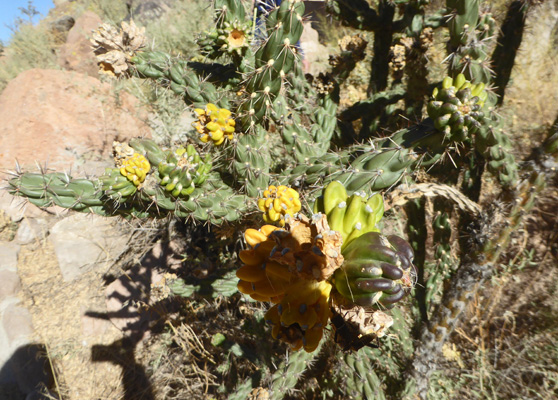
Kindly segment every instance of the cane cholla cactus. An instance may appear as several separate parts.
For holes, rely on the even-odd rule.
[[[293,217],[301,208],[301,204],[298,192],[293,189],[283,185],[277,187],[271,184],[263,193],[263,197],[258,200],[258,208],[264,212],[263,218],[266,223],[270,223],[277,222],[282,227],[284,227],[287,216]]]
[[[200,135],[200,140],[205,143],[211,141],[216,145],[222,144],[226,138],[232,141],[235,128],[235,121],[231,116],[231,111],[222,108],[220,109],[214,104],[210,103],[206,106],[205,110],[200,108],[195,109],[195,112],[198,117],[198,121],[194,123],[194,127]]]

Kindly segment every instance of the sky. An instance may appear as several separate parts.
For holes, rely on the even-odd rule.
[[[12,25],[15,19],[20,16],[25,19],[25,17],[18,8],[27,8],[29,0],[0,0],[0,40],[7,44],[12,33],[8,26]],[[33,0],[32,3],[37,10],[41,15],[36,16],[33,20],[35,24],[40,19],[47,15],[49,10],[54,7],[52,0]]]

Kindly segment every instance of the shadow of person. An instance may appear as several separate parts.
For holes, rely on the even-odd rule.
[[[154,400],[154,395],[151,384],[143,367],[135,359],[135,347],[136,343],[131,339],[126,337],[107,345],[92,345],[92,362],[109,362],[122,367],[122,383],[124,391],[123,400]]]
[[[53,388],[54,382],[54,375],[49,362],[45,345],[38,343],[33,343],[20,346],[0,369],[0,398],[4,400],[23,400],[30,396],[36,399],[47,399],[49,397],[40,395],[41,392],[46,392]],[[52,393],[48,392],[51,398],[56,398]]]

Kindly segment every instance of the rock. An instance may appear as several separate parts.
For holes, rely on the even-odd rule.
[[[28,244],[36,240],[45,237],[48,230],[47,227],[47,223],[46,219],[40,218],[37,219],[33,218],[26,218],[20,223],[15,239],[16,243],[23,245]]]
[[[75,24],[75,19],[71,16],[65,15],[51,22],[50,25],[51,29],[55,35],[66,36],[67,34]]]
[[[4,211],[10,218],[14,222],[18,222],[22,220],[24,216],[24,211],[22,205],[23,201],[11,195],[5,190],[0,190],[0,210]],[[4,182],[0,182],[4,186],[8,185]]]
[[[17,265],[18,255],[20,250],[20,246],[14,243],[0,242],[0,270],[5,270],[14,272],[17,271]]]
[[[313,28],[309,22],[303,24],[304,29],[300,41],[300,47],[302,48],[304,60],[308,63],[308,68],[305,72],[316,76],[321,72],[325,72],[329,67],[329,51],[324,45],[320,44],[318,31]]]
[[[170,11],[173,4],[175,0],[146,0],[148,1],[143,1],[138,4],[133,11],[133,13],[127,16],[125,20],[133,19],[140,22],[150,22],[161,17],[164,13]]]
[[[14,170],[16,158],[25,169],[32,167],[36,170],[35,161],[44,164],[48,160],[47,166],[60,170],[67,170],[74,166],[76,159],[86,156],[90,159],[103,157],[109,160],[112,149],[113,140],[125,141],[138,136],[150,136],[150,130],[146,123],[147,113],[140,110],[138,100],[123,91],[115,98],[111,85],[81,74],[55,70],[32,69],[22,73],[10,82],[0,96],[0,136],[2,140],[2,147],[0,151],[0,169]]]
[[[10,304],[4,311],[2,317],[2,327],[6,334],[7,341],[6,345],[12,346],[16,343],[27,342],[33,333],[33,327],[31,314],[27,309],[16,304]]]
[[[58,222],[51,228],[49,238],[53,246],[64,281],[71,281],[86,271],[103,264],[112,262],[125,250],[127,243],[127,237],[117,225],[116,221],[95,215],[85,214],[74,214]]]
[[[4,270],[0,270],[0,302],[9,297],[13,297],[17,294],[21,287],[21,282],[19,277],[17,273],[12,271]]]
[[[97,29],[103,22],[98,15],[90,11],[86,11],[76,20],[74,26],[69,30],[65,45],[61,46],[58,56],[59,64],[62,68],[87,74],[93,77],[98,77],[99,71],[97,64],[96,58],[91,47],[90,39],[92,31]]]
[[[88,315],[87,314],[89,307],[82,307],[81,312],[81,318],[82,332],[83,336],[88,337],[92,336],[98,338],[102,336],[109,329],[110,325],[110,321],[100,318]]]

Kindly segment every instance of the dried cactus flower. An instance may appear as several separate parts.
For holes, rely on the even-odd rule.
[[[138,153],[134,153],[131,157],[124,159],[121,163],[120,170],[120,174],[124,176],[137,187],[145,180],[147,174],[150,170],[151,166],[148,160],[142,155]]]
[[[146,45],[145,28],[138,28],[132,20],[130,23],[122,22],[120,31],[108,24],[103,24],[95,31],[93,31],[90,41],[100,67],[100,72],[115,76],[119,76],[128,70],[130,57],[131,58]]]
[[[121,168],[123,160],[128,159],[126,158],[132,157],[135,151],[128,143],[123,142],[113,141],[112,148],[113,146],[113,153],[115,165]]]
[[[193,123],[194,126],[200,135],[200,140],[205,143],[211,141],[216,145],[222,144],[226,138],[232,141],[235,128],[235,120],[231,116],[231,112],[226,109],[219,109],[215,104],[209,103],[206,106],[205,110],[198,108],[194,110],[198,118],[198,121]]]
[[[264,388],[260,387],[256,388],[255,388],[251,391],[249,396],[247,400],[268,400],[270,399],[270,395],[268,390]]]
[[[386,335],[387,330],[392,326],[394,322],[393,318],[382,311],[369,309],[353,304],[348,306],[339,304],[345,303],[344,299],[337,294],[332,296],[333,300],[332,310],[333,314],[332,319],[332,323],[335,333],[335,342],[341,346],[344,351],[352,350],[357,351],[361,348]]]
[[[277,187],[271,184],[263,193],[263,197],[258,200],[258,208],[264,213],[263,218],[265,222],[270,223],[277,222],[282,227],[285,225],[286,219],[294,216],[301,208],[301,204],[298,192],[291,188],[282,185]]]

